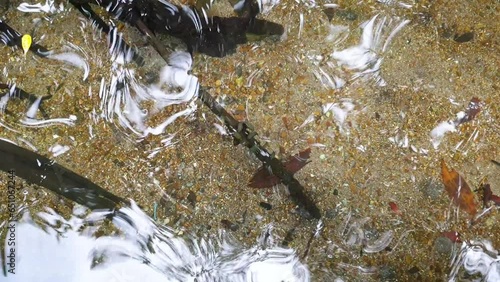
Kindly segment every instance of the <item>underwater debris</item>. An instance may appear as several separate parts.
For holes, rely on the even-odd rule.
[[[477,204],[475,200],[474,195],[464,178],[452,169],[450,171],[446,165],[444,160],[441,160],[441,171],[442,181],[444,185],[449,197],[453,200],[454,204],[471,215],[474,216],[477,212]]]
[[[250,181],[248,186],[254,188],[270,188],[282,182],[280,178],[272,174],[265,165],[258,169]],[[289,157],[287,161],[283,163],[283,165],[287,172],[293,175],[295,173],[305,166],[309,161],[311,150],[309,147],[308,149],[304,150],[293,156]]]

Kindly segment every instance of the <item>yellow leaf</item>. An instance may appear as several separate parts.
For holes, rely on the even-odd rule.
[[[29,34],[25,34],[24,36],[23,34],[21,41],[22,48],[24,51],[25,56],[26,54],[30,48],[32,43],[32,38]]]
[[[471,215],[475,215],[477,212],[477,204],[475,200],[474,195],[463,177],[458,174],[455,170],[451,169],[449,170],[444,161],[442,159],[441,164],[442,173],[441,171],[442,181],[449,196],[453,200],[454,204],[458,206],[465,211]]]

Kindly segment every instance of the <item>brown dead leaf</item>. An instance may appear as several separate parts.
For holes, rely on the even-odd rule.
[[[461,176],[453,169],[449,170],[444,161],[442,159],[441,164],[442,173],[441,171],[442,181],[449,196],[453,200],[454,204],[471,215],[475,215],[477,212],[477,204],[475,200],[474,195],[463,177]]]
[[[274,186],[280,183],[281,182],[280,178],[274,175],[272,175],[266,167],[262,166],[257,171],[253,176],[248,185],[253,188],[269,188]]]
[[[276,176],[271,174],[268,168],[261,166],[258,170],[254,175],[250,181],[249,186],[255,188],[269,188],[281,183],[281,179]],[[287,161],[283,163],[283,165],[286,171],[292,174],[296,173],[298,171],[308,163],[309,163],[308,159],[310,158],[311,149],[309,148],[293,156],[289,157]]]
[[[490,184],[484,184],[481,186],[483,190],[483,204],[485,208],[489,206],[489,202],[492,201],[493,201],[495,205],[500,206],[500,196],[494,195],[492,191],[491,190]]]
[[[451,242],[456,243],[462,243],[461,237],[459,232],[454,231],[444,231],[446,232],[442,232],[441,235],[443,237],[445,237],[451,240]]]
[[[288,159],[284,164],[285,169],[289,172],[293,174],[300,170],[303,167],[308,163],[309,163],[308,159],[310,158],[311,149],[307,148],[306,150],[302,151],[295,155],[288,158]]]

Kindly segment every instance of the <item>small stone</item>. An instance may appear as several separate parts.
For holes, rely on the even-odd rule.
[[[382,281],[396,281],[396,272],[394,268],[386,265],[387,266],[382,266],[379,271],[380,279]]]
[[[453,243],[449,238],[443,237],[439,237],[435,240],[434,247],[437,253],[444,255],[446,255],[451,254],[453,247]]]
[[[357,15],[354,11],[350,10],[339,10],[337,13],[337,14],[340,18],[345,20],[352,21],[356,20],[358,16]]]
[[[468,42],[469,41],[473,40],[474,36],[474,33],[472,32],[467,32],[460,35],[456,34],[454,38],[454,41],[460,43]]]
[[[264,202],[260,202],[259,205],[260,206],[265,209],[267,210],[271,210],[272,209],[272,205],[268,203]]]
[[[226,219],[222,219],[224,220],[221,220],[221,224],[222,224],[224,228],[229,229],[234,232],[235,230],[236,232],[239,228],[239,225],[232,222]]]
[[[444,190],[444,186],[438,181],[434,179],[428,179],[423,181],[420,185],[421,186],[421,190],[425,196],[431,199],[432,200],[434,200],[438,198],[443,194]]]
[[[408,270],[408,273],[412,275],[417,274],[418,274],[419,271],[420,273],[420,269],[416,266],[414,266]]]
[[[328,209],[325,213],[325,217],[331,219],[336,217],[338,213],[335,209]]]
[[[187,199],[189,202],[193,207],[195,206],[197,202],[197,198],[196,194],[192,191],[189,191],[187,198]]]

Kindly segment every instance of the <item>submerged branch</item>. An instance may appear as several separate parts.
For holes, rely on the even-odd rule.
[[[87,179],[41,155],[6,141],[0,139],[0,155],[3,159],[0,163],[0,169],[6,172],[15,171],[15,175],[22,178],[28,182],[42,186],[56,193],[91,209],[114,209],[128,202],[128,201],[109,192]]]
[[[235,144],[243,144],[267,167],[271,170],[272,174],[280,178],[284,184],[288,187],[289,192],[292,199],[296,204],[302,207],[313,217],[317,219],[321,218],[321,214],[317,206],[305,192],[304,187],[294,178],[292,173],[288,172],[281,161],[268,151],[255,139],[256,133],[250,125],[244,122],[239,122],[218,103],[216,102],[215,98],[208,93],[205,89],[200,88],[199,96],[202,102],[216,115],[223,120],[226,125],[231,131]],[[161,45],[154,35],[140,19],[135,19],[135,26],[147,36],[149,42],[167,63],[169,59],[167,52]]]
[[[282,162],[271,153],[270,153],[255,139],[256,133],[247,123],[239,122],[218,103],[216,101],[205,89],[201,88],[200,91],[200,98],[207,107],[215,114],[222,119],[226,125],[231,131],[235,144],[242,144],[248,148],[263,164],[271,170],[272,174],[280,178],[282,181],[288,188],[291,197],[294,202],[309,212],[311,216],[317,219],[321,218],[321,213],[316,205],[306,193],[304,187],[294,178],[292,173],[288,172],[285,168]]]

